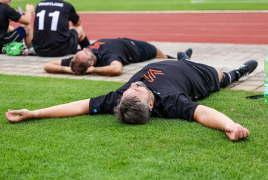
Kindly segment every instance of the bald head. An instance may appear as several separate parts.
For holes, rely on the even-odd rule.
[[[75,56],[76,58],[75,57],[76,61],[81,62],[85,62],[89,60],[90,59],[88,54],[87,54],[83,51],[79,51],[78,54],[77,52]]]
[[[1,3],[6,5],[10,6],[11,0],[0,0]]]
[[[87,48],[82,49],[84,50],[77,52],[74,57],[71,61],[71,63],[70,65],[73,72],[75,72],[75,74],[81,75],[85,73],[86,71],[90,66],[95,64],[96,60],[96,58],[91,49]]]

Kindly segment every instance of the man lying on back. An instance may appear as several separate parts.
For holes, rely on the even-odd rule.
[[[97,97],[37,110],[31,111],[26,109],[9,111],[5,114],[8,121],[15,122],[20,122],[28,119],[66,117],[88,114],[92,115],[99,114],[110,114],[115,113],[119,121],[130,124],[144,124],[148,123],[151,116],[166,118],[183,119],[189,121],[196,121],[208,127],[224,131],[231,140],[236,141],[245,138],[249,136],[249,131],[245,128],[238,124],[222,113],[216,110],[198,103],[196,101],[207,97],[213,92],[217,91],[244,76],[253,72],[258,64],[255,60],[248,61],[236,69],[227,73],[220,70],[204,64],[195,63],[188,60],[190,58],[184,53],[178,52],[178,61],[171,60],[148,64],[138,72],[124,85],[113,92]]]

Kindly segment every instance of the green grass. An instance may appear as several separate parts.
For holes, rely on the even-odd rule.
[[[5,112],[9,109],[17,109],[26,108],[32,110],[97,96],[118,89],[123,83],[82,80],[0,75],[0,175],[0,179],[136,179],[256,179],[266,179],[268,166],[267,110],[268,104],[259,99],[255,100],[246,99],[245,96],[257,94],[256,92],[222,90],[199,102],[224,113],[240,124],[248,128],[250,132],[250,137],[243,141],[231,142],[223,132],[205,127],[197,123],[190,123],[177,119],[170,119],[152,118],[148,124],[136,126],[122,124],[112,115],[102,115],[92,116],[86,115],[74,117],[36,120],[31,120],[16,124],[8,122],[5,117]]]
[[[268,0],[193,0],[193,2],[190,0],[126,0],[101,0],[95,1],[79,0],[74,1],[66,1],[72,3],[77,11],[147,11],[145,10],[151,11],[174,10],[268,10]],[[18,5],[24,8],[27,3],[33,4],[35,7],[39,1],[29,0],[13,0],[11,5],[15,9]]]

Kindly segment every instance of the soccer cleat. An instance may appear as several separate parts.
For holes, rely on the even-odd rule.
[[[258,65],[258,62],[254,60],[249,60],[251,61],[248,61],[242,65],[237,69],[236,70],[236,75],[237,73],[236,80],[236,81],[241,78],[241,77],[246,76],[250,74],[255,70]]]
[[[193,50],[190,48],[185,51],[185,52],[190,59],[193,51]]]

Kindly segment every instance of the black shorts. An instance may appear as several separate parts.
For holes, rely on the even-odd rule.
[[[141,62],[151,59],[155,58],[157,54],[157,50],[156,47],[146,42],[142,41],[141,41],[125,38],[122,39],[127,39],[134,42],[139,55],[139,62]]]
[[[1,47],[2,45],[3,47],[8,45],[14,42],[22,42],[22,41],[26,34],[25,29],[23,27],[19,27],[14,30],[8,33],[3,37],[2,41],[1,45],[2,43]],[[0,54],[2,52],[1,50]]]
[[[75,54],[77,52],[78,40],[78,34],[76,30],[72,29],[70,31],[70,36],[68,40],[65,44],[65,48],[64,48],[67,56],[68,53],[69,54]]]
[[[72,29],[71,28],[69,39],[62,45],[58,47],[60,48],[51,53],[52,52],[43,52],[37,51],[37,53],[39,56],[48,57],[52,57],[63,56],[71,54],[75,54],[77,52],[78,40],[78,34],[76,30]]]
[[[220,85],[219,81],[218,74],[215,68],[212,67],[204,64],[196,63],[192,62],[188,60],[181,60],[183,61],[187,64],[190,65],[196,70],[200,77],[202,81],[207,92],[205,97],[204,98],[208,96],[213,92],[221,90],[220,89]]]

